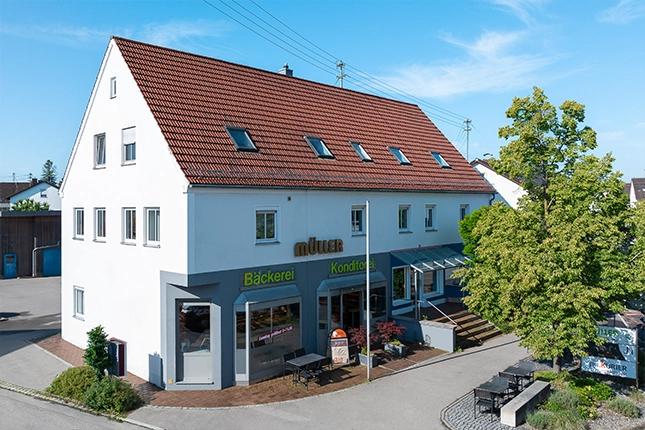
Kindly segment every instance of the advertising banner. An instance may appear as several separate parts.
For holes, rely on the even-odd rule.
[[[349,352],[349,348],[347,336],[345,332],[341,329],[335,329],[330,335],[330,343],[332,363],[334,365],[346,365],[350,363]]]
[[[590,356],[582,358],[582,370],[589,372],[635,379],[637,378],[637,336],[636,331],[632,329],[604,326],[598,326],[597,335],[607,340],[603,345],[591,345],[588,350]]]

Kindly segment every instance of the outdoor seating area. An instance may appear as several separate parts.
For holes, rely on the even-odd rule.
[[[534,377],[534,364],[529,361],[520,360],[517,366],[509,366],[498,374],[474,389],[474,398],[473,405],[475,418],[485,412],[490,413],[491,422],[496,415],[500,415],[501,408],[512,400],[532,384]]]
[[[285,354],[283,357],[284,364],[283,377],[288,370],[292,375],[292,383],[305,386],[308,390],[309,382],[315,380],[320,384],[321,376],[331,370],[331,363],[329,358],[316,353],[311,353],[307,354],[304,347],[293,352]]]

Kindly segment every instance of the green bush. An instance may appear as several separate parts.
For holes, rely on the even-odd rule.
[[[637,389],[633,391],[632,391],[629,396],[632,401],[639,403],[641,403],[645,402],[645,393],[642,391]]]
[[[632,402],[626,399],[622,398],[615,398],[606,403],[606,407],[624,416],[628,417],[635,418],[639,417],[640,413],[639,408],[635,406]]]
[[[586,430],[586,425],[585,420],[574,410],[564,410],[553,413],[549,422],[547,429],[550,430]]]
[[[589,406],[600,401],[608,400],[614,397],[614,393],[610,387],[604,383],[595,381],[593,378],[587,377],[578,377],[569,382],[569,387],[575,390],[580,396],[581,403],[584,405]]]
[[[544,406],[545,409],[555,412],[565,410],[577,410],[577,408],[580,403],[580,396],[576,391],[568,389],[570,390],[559,390],[550,395],[547,402]]]
[[[129,383],[111,375],[95,382],[86,392],[84,402],[87,406],[98,411],[106,411],[118,413],[123,413],[134,409],[140,405],[142,401],[136,391]]]
[[[88,345],[84,354],[84,362],[94,370],[96,379],[99,380],[103,378],[106,370],[111,368],[113,364],[113,358],[109,355],[108,348],[109,342],[107,339],[107,334],[102,326],[100,325],[87,332],[88,338]]]
[[[556,388],[561,388],[565,387],[565,383],[573,378],[571,374],[566,371],[562,371],[556,374],[552,371],[548,371],[543,371],[535,372],[534,377],[535,380],[539,380],[551,383],[552,386]]]
[[[50,386],[46,388],[47,392],[63,397],[69,398],[82,403],[85,394],[94,381],[95,374],[92,368],[88,366],[82,366],[80,367],[73,367],[66,370],[56,377],[52,382]]]
[[[578,414],[584,419],[594,420],[598,417],[598,413],[597,409],[593,406],[588,406],[578,405],[577,410]]]
[[[538,412],[529,413],[526,418],[526,422],[531,426],[539,430],[547,429],[551,419],[552,414],[546,412],[540,411],[536,411]]]

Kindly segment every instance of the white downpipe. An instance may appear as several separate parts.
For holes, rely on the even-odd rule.
[[[370,316],[370,269],[370,229],[369,218],[370,220],[369,211],[369,199],[366,202],[366,294],[367,298],[366,311],[367,312],[366,319],[367,348],[367,380],[370,380],[371,357],[370,338],[370,323],[371,325]]]

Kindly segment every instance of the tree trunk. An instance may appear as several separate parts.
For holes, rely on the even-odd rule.
[[[556,374],[560,373],[561,369],[562,356],[559,357],[555,357],[553,360],[553,372]]]

